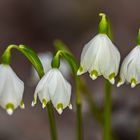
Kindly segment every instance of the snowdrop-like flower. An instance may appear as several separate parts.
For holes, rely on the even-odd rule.
[[[111,82],[110,83],[114,84],[115,80],[114,78],[118,73],[119,66],[120,60],[120,54],[117,48],[116,47],[109,38],[106,34],[100,34],[102,33],[98,34],[90,41],[90,42],[85,45],[81,55],[81,62],[80,67],[77,73],[77,75],[80,75],[88,71],[90,73],[90,77],[94,80],[99,76],[102,75],[107,79]]]
[[[32,103],[32,107],[33,106],[36,104],[37,96],[37,94],[42,104],[43,109],[46,105],[51,99],[51,101],[54,107],[55,107],[59,114],[61,114],[66,107],[69,106],[70,110],[72,107],[70,103],[71,91],[71,86],[64,78],[60,71],[56,68],[52,68],[45,74],[39,82],[35,90],[34,99]]]
[[[10,115],[14,114],[13,113],[13,110],[17,108],[20,105],[21,108],[24,108],[24,104],[22,100],[22,98],[24,90],[24,83],[18,78],[16,74],[9,65],[7,65],[1,64],[0,67],[0,82],[1,80],[0,89],[0,104],[5,110],[6,108],[7,113]]]
[[[51,68],[51,62],[53,57],[51,52],[47,52],[43,53],[39,53],[38,55],[43,66],[45,73],[49,71]],[[70,68],[66,61],[61,59],[61,61],[60,70],[66,79],[69,79],[70,73]],[[35,84],[39,81],[39,77],[35,69],[32,67],[31,74],[31,79],[33,83],[34,84]]]
[[[127,83],[131,83],[131,87],[133,88],[137,85],[136,84],[140,83],[140,60],[139,62],[140,56],[140,45],[137,45],[126,57],[123,62],[121,67],[120,76],[120,80],[117,85],[117,87],[118,87],[125,83],[125,80]]]

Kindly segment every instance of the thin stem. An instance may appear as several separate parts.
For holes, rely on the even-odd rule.
[[[48,115],[50,126],[51,140],[57,140],[57,134],[55,120],[54,113],[51,102],[48,102],[47,105]]]
[[[112,87],[108,80],[106,80],[105,83],[105,94],[104,109],[104,133],[103,140],[111,140],[111,108],[112,104],[111,93],[111,87]]]
[[[77,140],[82,140],[83,138],[83,131],[82,116],[82,107],[81,102],[80,91],[81,93],[80,88],[80,81],[79,76],[76,80],[76,103],[77,113],[76,111],[77,115]]]
[[[80,84],[80,78],[75,74],[77,74],[78,66],[78,65],[74,56],[69,52],[68,51],[67,49],[63,50],[65,49],[61,49],[59,50],[58,50],[54,57],[52,64],[53,66],[57,66],[58,63],[59,65],[60,60],[59,62],[60,57],[63,57],[69,64],[72,70],[74,78],[76,82],[76,105],[77,111],[76,109],[77,121],[77,140],[82,140],[83,136],[83,132],[81,131],[83,131],[82,118],[82,111],[81,100],[80,93],[81,95],[80,91],[81,93]]]

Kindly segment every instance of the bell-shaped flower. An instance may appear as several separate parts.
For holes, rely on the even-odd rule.
[[[7,113],[10,115],[12,115],[15,108],[16,109],[19,105],[22,108],[24,108],[24,104],[22,100],[24,89],[24,83],[20,80],[16,74],[9,65],[7,65],[1,64],[0,67],[0,82],[1,80],[0,89],[0,104],[5,110],[6,108]]]
[[[140,60],[139,62],[140,56],[140,47],[139,45],[135,47],[126,57],[123,62],[121,66],[120,75],[120,79],[117,85],[117,87],[118,87],[125,83],[125,82],[130,83],[132,88],[133,88],[137,85],[136,84],[140,83]]]
[[[43,66],[45,73],[47,73],[51,68],[51,63],[53,56],[51,52],[47,52],[43,53],[39,53],[38,56]],[[71,71],[70,72],[70,68],[69,66],[65,60],[61,59],[61,61],[60,70],[66,79],[69,79]],[[35,84],[39,81],[39,77],[35,69],[33,68],[35,67],[32,67],[31,72],[31,81],[34,85]]]
[[[60,69],[54,68],[52,68],[45,74],[39,82],[35,90],[34,99],[32,103],[32,107],[33,106],[36,104],[37,96],[37,94],[42,104],[43,109],[46,106],[47,102],[51,101],[54,106],[60,115],[67,106],[71,109],[72,107],[70,103],[71,91],[71,86],[65,79],[59,70]]]
[[[117,48],[116,47],[109,38],[106,34],[97,34],[91,41],[84,46],[81,56],[81,59],[80,66],[78,70],[77,75],[80,75],[88,71],[90,73],[90,77],[94,80],[99,76],[102,75],[107,79],[111,82],[110,83],[114,84],[115,80],[114,78],[118,73],[119,66],[120,62],[120,54]]]

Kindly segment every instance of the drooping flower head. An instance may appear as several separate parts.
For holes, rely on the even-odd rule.
[[[81,60],[79,69],[77,73],[77,75],[80,75],[88,71],[90,73],[90,77],[94,80],[99,76],[102,75],[107,79],[108,79],[113,85],[115,81],[114,77],[118,74],[119,65],[120,61],[120,54],[118,50],[115,45],[114,45],[110,39],[107,34],[108,30],[108,25],[107,21],[106,16],[105,14],[101,14],[102,18],[100,23],[99,24],[99,34],[98,34],[88,43],[84,46],[81,56]]]
[[[122,65],[121,66],[120,75],[120,79],[117,85],[117,87],[118,87],[125,83],[125,82],[130,83],[132,88],[133,88],[137,85],[136,84],[140,83],[140,60],[139,62],[140,56],[140,31],[139,29],[137,40],[137,44],[133,49],[125,58],[123,61]]]
[[[43,109],[46,105],[51,99],[51,101],[54,107],[55,107],[59,114],[61,114],[66,107],[69,106],[70,110],[71,108],[72,107],[70,103],[71,91],[71,86],[65,79],[60,71],[56,68],[52,68],[45,74],[39,82],[35,90],[34,99],[33,103],[32,101],[32,106],[34,106],[36,102],[37,98],[37,94],[42,104]]]
[[[5,110],[6,108],[7,113],[10,115],[12,115],[15,108],[16,109],[19,105],[22,108],[24,108],[24,105],[22,100],[24,89],[24,83],[20,80],[16,74],[9,65],[1,64],[0,65],[0,82],[1,80],[0,89],[0,104]]]

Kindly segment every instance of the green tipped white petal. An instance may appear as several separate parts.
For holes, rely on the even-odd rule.
[[[83,74],[84,73],[85,73],[83,66],[80,66],[77,72],[77,74],[78,76]]]
[[[111,84],[115,84],[115,79],[113,78],[111,79],[109,79],[109,81]]]
[[[43,110],[46,106],[43,102],[42,105]]]
[[[23,101],[20,102],[20,107],[21,109],[25,109],[25,105]]]
[[[34,107],[36,105],[37,101],[36,97],[35,96],[32,102],[31,101],[31,106]]]
[[[7,103],[5,107],[6,111],[8,115],[12,115],[14,110],[14,104],[12,103]]]
[[[24,90],[24,84],[18,77],[11,67],[8,65],[0,64],[0,81],[2,81],[0,85],[0,105],[10,113],[8,114],[12,114],[13,110],[17,108],[19,105],[20,107],[20,103],[22,99]],[[10,107],[6,107],[8,103],[12,103],[14,107],[14,108],[11,109]]]
[[[92,76],[90,73],[90,77],[92,80],[96,80],[97,78],[97,76],[93,74]]]
[[[125,83],[121,81],[117,83],[117,87],[119,87]]]
[[[6,108],[6,111],[8,115],[12,115],[13,113],[13,109],[12,108],[8,108],[7,110]]]
[[[58,103],[56,107],[57,112],[61,115],[63,111],[63,103]]]
[[[52,74],[51,72],[50,74],[50,71],[46,73],[39,82],[35,90],[34,97],[34,101],[33,99],[32,105],[33,107],[36,103],[37,97],[38,96],[40,101],[42,104],[42,108],[45,108],[45,101],[46,103],[50,101],[49,89],[48,88],[49,82],[52,77],[51,78]]]
[[[72,104],[68,104],[70,105],[68,106],[71,111],[73,107],[72,108]]]
[[[60,109],[57,109],[57,112],[61,115],[63,113],[63,109],[62,108],[58,108]]]
[[[92,70],[90,73],[90,76],[92,80],[98,79],[97,78],[98,76],[98,72],[96,70]]]
[[[136,83],[136,79],[132,78],[131,81],[131,88],[134,88],[135,87],[137,82]]]
[[[116,76],[115,72],[114,72],[110,74],[108,79],[111,84],[115,84],[115,74]]]
[[[133,88],[137,85],[136,84],[132,82],[131,84],[131,88]]]
[[[44,109],[46,107],[47,103],[46,99],[42,99],[42,108]]]

